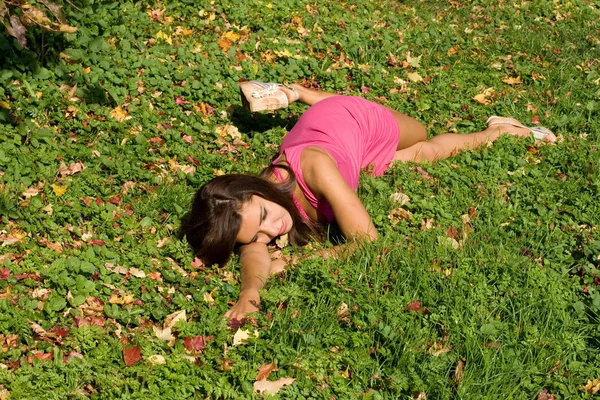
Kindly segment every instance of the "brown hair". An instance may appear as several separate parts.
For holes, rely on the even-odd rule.
[[[303,218],[295,206],[292,197],[296,182],[294,174],[287,166],[277,165],[271,165],[258,176],[239,174],[233,174],[216,177],[201,187],[195,195],[190,212],[184,218],[180,231],[180,235],[185,237],[197,256],[208,266],[215,264],[222,266],[226,264],[234,250],[237,250],[236,238],[241,224],[241,217],[240,213],[244,205],[255,195],[262,197],[283,207],[291,214],[293,225],[289,235],[290,242],[295,245],[304,245],[313,236],[318,236],[317,224]],[[288,170],[288,179],[281,183],[274,183],[266,178],[272,174],[275,167]]]

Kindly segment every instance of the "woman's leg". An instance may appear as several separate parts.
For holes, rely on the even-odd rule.
[[[390,109],[400,127],[400,136],[394,161],[412,161],[416,162],[427,161],[431,162],[449,157],[463,151],[476,148],[496,140],[503,134],[508,134],[529,137],[531,133],[529,129],[516,126],[510,123],[503,124],[499,123],[490,126],[484,131],[466,134],[442,134],[427,140],[426,130],[422,123],[400,112]],[[280,89],[287,95],[289,103],[299,101],[310,106],[328,97],[336,96],[338,94],[309,89],[297,84],[290,84],[296,92],[282,85]]]
[[[428,140],[419,141],[407,147],[400,148],[400,144],[394,158],[395,161],[413,161],[415,162],[428,161],[432,162],[438,160],[447,158],[466,150],[474,149],[497,140],[502,134],[506,134],[529,137],[531,133],[529,129],[516,126],[509,124],[493,124],[483,131],[466,134],[453,134],[449,133],[436,136]],[[401,125],[401,140],[404,132]]]
[[[288,103],[299,101],[310,106],[326,98],[339,95],[338,94],[320,91],[315,90],[303,87],[302,85],[296,84],[287,85],[295,89],[293,90],[283,85],[278,88],[285,93],[288,99]]]

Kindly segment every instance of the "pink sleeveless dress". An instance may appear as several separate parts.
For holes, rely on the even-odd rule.
[[[333,211],[326,201],[318,199],[306,185],[300,165],[300,155],[307,146],[317,146],[327,151],[335,162],[345,180],[352,189],[357,189],[361,170],[365,169],[375,176],[383,174],[395,155],[400,133],[400,129],[391,111],[382,106],[359,97],[335,96],[323,100],[310,107],[283,140],[280,149],[280,155],[285,154],[291,170],[295,173],[299,185],[309,203],[324,215],[330,223],[334,218]],[[304,217],[309,219],[295,198],[296,206]],[[277,163],[279,157],[273,162]],[[280,175],[277,170],[276,175]]]

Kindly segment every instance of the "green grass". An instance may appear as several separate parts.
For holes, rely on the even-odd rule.
[[[406,3],[393,1],[331,2],[284,1],[131,3],[84,1],[65,8],[69,24],[80,28],[74,35],[30,34],[30,52],[19,48],[13,39],[0,36],[0,102],[0,140],[0,288],[0,398],[10,391],[10,399],[147,398],[259,398],[252,388],[259,366],[275,362],[279,368],[268,379],[296,378],[277,395],[282,398],[347,399],[414,398],[422,391],[431,399],[536,398],[544,389],[558,398],[591,398],[581,387],[600,376],[600,231],[600,148],[600,78],[599,5],[592,1],[469,2],[425,1]],[[300,104],[272,114],[250,115],[241,109],[237,81],[242,78],[306,83],[340,93],[361,95],[421,119],[433,134],[481,130],[490,115],[511,115],[529,124],[536,117],[561,137],[556,145],[535,146],[532,140],[499,139],[493,146],[421,167],[428,179],[412,164],[397,165],[381,178],[362,177],[359,193],[380,233],[380,239],[343,260],[305,259],[265,287],[261,313],[255,317],[258,338],[232,348],[234,332],[222,317],[239,291],[236,259],[223,270],[194,270],[190,250],[174,235],[196,189],[217,173],[261,171],[304,109]],[[185,308],[188,321],[176,323],[173,346],[155,336],[153,326],[162,327],[166,316]],[[387,198],[399,188],[411,198],[405,206],[412,218],[393,225],[387,216],[394,207]],[[215,336],[193,355],[184,346],[185,337]],[[142,359],[133,366],[125,366],[123,347],[140,347]],[[238,127],[244,144],[218,134],[226,123]],[[87,168],[72,175],[59,174],[60,166],[80,162]],[[114,265],[145,271],[145,278],[114,272]],[[489,104],[479,104],[472,97],[494,87]],[[132,118],[119,122],[112,113],[119,105]],[[114,304],[115,295],[133,295],[131,304]],[[408,54],[421,58],[418,66],[402,65]],[[163,355],[165,365],[152,365],[150,356]],[[414,83],[406,76],[413,71],[426,80]],[[155,22],[146,12],[165,8]],[[415,300],[428,312],[406,309]],[[52,335],[35,333],[32,321]],[[519,77],[522,84],[510,85],[503,80]],[[433,219],[432,229],[420,229],[427,219]],[[87,304],[95,298],[102,303],[94,310]],[[83,324],[93,315],[100,326]],[[341,304],[348,305],[348,313],[337,315]],[[448,235],[462,242],[454,249]],[[52,187],[67,189],[60,197]],[[203,300],[211,292],[215,304]],[[180,169],[193,166],[191,175]]]

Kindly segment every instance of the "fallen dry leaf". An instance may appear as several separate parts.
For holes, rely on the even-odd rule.
[[[516,76],[518,77],[508,77],[504,79],[503,78],[503,82],[509,85],[516,85],[521,84],[523,83],[520,76]]]
[[[411,72],[406,74],[407,78],[411,81],[416,83],[421,82],[424,80],[422,76],[419,73],[415,72]]]
[[[124,305],[132,304],[135,300],[133,295],[127,294],[120,295],[117,294],[113,295],[109,298],[109,303],[113,304]]]
[[[148,362],[154,365],[162,365],[166,364],[166,361],[164,356],[157,354],[155,354],[148,357]]]
[[[254,388],[255,392],[261,393],[265,392],[270,395],[274,395],[278,393],[284,386],[292,384],[296,379],[294,378],[281,378],[280,380],[274,381],[261,380],[254,383]]]
[[[258,338],[259,336],[259,331],[254,331],[252,335],[248,330],[242,329],[238,329],[238,330],[235,334],[233,340],[233,344],[232,344],[234,347],[242,344],[246,344],[249,338],[253,336],[253,337]]]
[[[591,395],[595,395],[596,393],[600,391],[600,378],[592,380],[587,381],[586,385],[582,386],[580,390],[584,391]]]
[[[464,369],[466,361],[466,358],[461,358],[457,363],[454,373],[453,377],[453,381],[458,385],[460,385],[464,377]]]
[[[392,224],[392,226],[396,226],[401,220],[409,221],[411,220],[412,214],[411,212],[402,208],[397,208],[399,209],[394,209],[389,212],[388,217],[390,220]]]
[[[123,356],[125,364],[129,367],[133,365],[140,360],[141,360],[141,349],[138,347],[123,347]]]
[[[473,99],[474,100],[480,104],[486,105],[491,103],[491,96],[493,96],[496,90],[492,87],[486,89],[481,93],[474,96]]]
[[[117,106],[117,107],[110,111],[110,116],[115,119],[119,122],[123,122],[124,121],[133,118],[124,110],[123,110],[121,106]]]
[[[258,370],[259,371],[256,378],[256,381],[267,380],[271,372],[277,371],[278,369],[277,365],[275,363],[271,363],[269,364],[265,364],[259,367]]]
[[[68,185],[60,186],[61,185],[51,184],[51,186],[55,195],[58,197],[60,197],[64,195],[68,187]]]
[[[389,199],[391,203],[398,207],[401,207],[410,201],[410,197],[407,195],[401,192],[397,192],[390,195]]]
[[[412,57],[410,51],[408,51],[406,57],[406,61],[414,68],[418,68],[420,67],[420,63],[422,56]]]
[[[234,139],[241,139],[241,134],[236,126],[228,124],[225,125],[216,127],[215,132],[221,137],[229,136]]]

